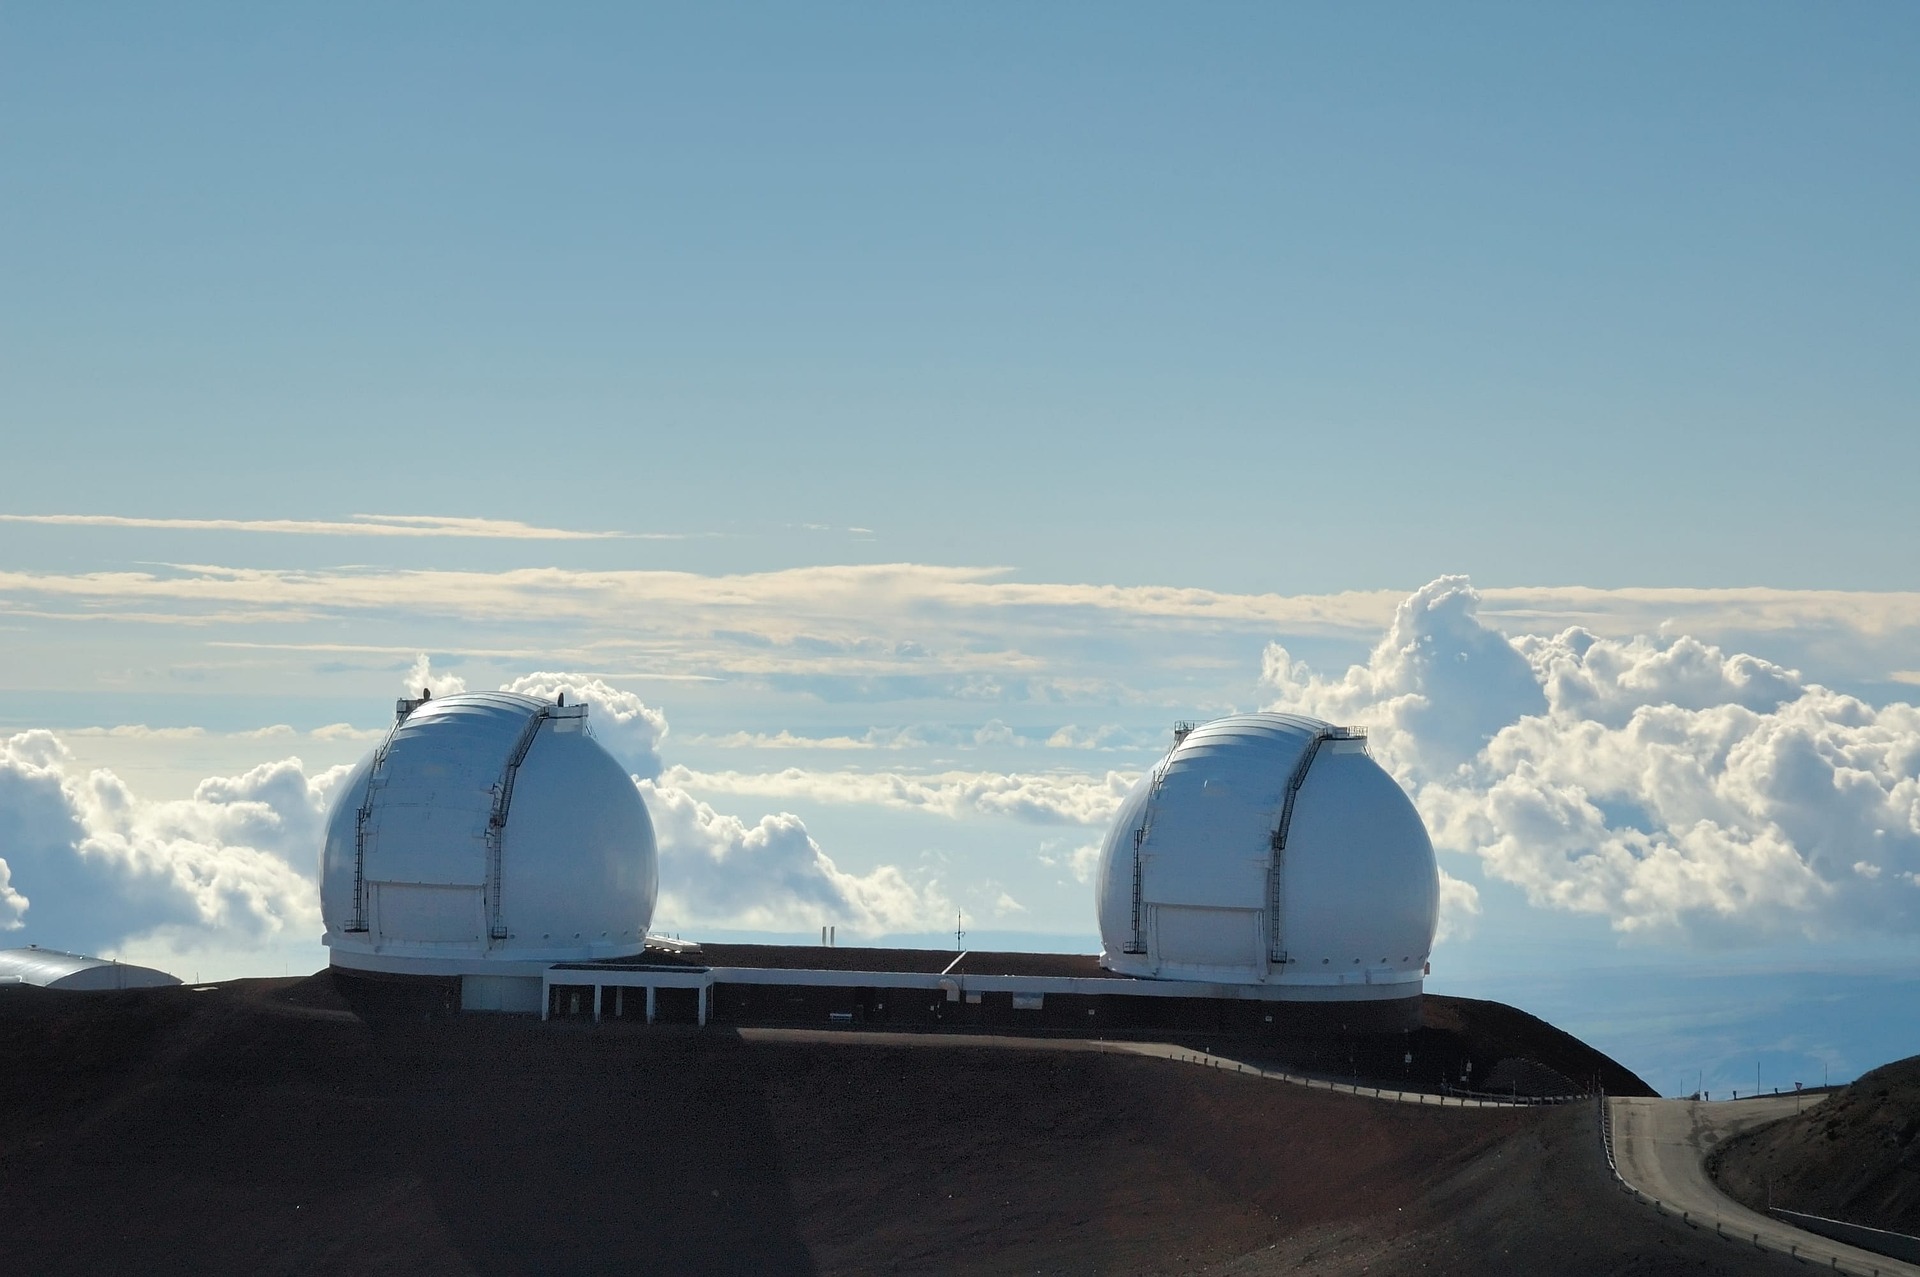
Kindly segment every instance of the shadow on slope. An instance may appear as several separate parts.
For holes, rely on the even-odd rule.
[[[1060,1042],[1001,1048],[961,1037],[908,1047],[837,1041],[745,1041],[728,1032],[454,1016],[431,987],[385,997],[322,977],[100,996],[0,990],[0,1227],[7,1270],[38,1273],[148,1271],[303,1273],[978,1271],[1167,1272],[1231,1264],[1245,1271],[1359,1271],[1743,1272],[1756,1268],[1620,1197],[1603,1179],[1588,1110],[1456,1110],[1400,1106]]]
[[[1805,1272],[1804,1263],[1728,1241],[1671,1216],[1662,1216],[1617,1189],[1604,1165],[1593,1107],[1585,1103],[1533,1111],[1534,1120],[1458,1168],[1441,1168],[1409,1192],[1401,1208],[1359,1223],[1305,1230],[1266,1250],[1249,1253],[1217,1270],[1235,1277],[1304,1272],[1320,1277],[1482,1277],[1486,1274],[1633,1274],[1640,1277],[1680,1274],[1725,1277]]]
[[[1732,1140],[1714,1156],[1710,1167],[1722,1189],[1754,1210],[1765,1211],[1769,1203],[1783,1208],[1912,1235],[1920,1235],[1920,1060],[1919,1056],[1881,1066],[1802,1112]]]
[[[200,994],[183,988],[104,996],[9,988],[0,999],[0,1035],[10,1084],[0,1096],[0,1228],[8,1271],[39,1273],[148,1271],[445,1273],[810,1271],[773,1137],[741,1044],[663,1033],[640,1052],[587,1032],[546,1032],[537,1022],[432,1016],[412,1005],[361,1017],[325,975],[304,981],[241,981]]]
[[[1336,1036],[1300,1036],[1289,1040],[1242,1043],[1220,1038],[1182,1037],[1198,1045],[1219,1041],[1236,1056],[1337,1079],[1435,1092],[1460,1090],[1520,1097],[1559,1096],[1588,1093],[1597,1088],[1615,1096],[1652,1097],[1657,1093],[1631,1071],[1583,1041],[1530,1014],[1502,1003],[1428,994],[1422,999],[1420,1027],[1408,1033]]]

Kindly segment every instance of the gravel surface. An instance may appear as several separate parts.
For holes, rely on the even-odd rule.
[[[347,1002],[326,977],[123,994],[69,995],[16,987],[0,993],[0,1268],[21,1273],[1031,1272],[1716,1273],[1767,1271],[1624,1197],[1605,1175],[1590,1106],[1488,1110],[1387,1103],[1135,1054],[953,1038],[944,1044],[777,1040],[667,1026],[548,1024],[510,1017],[448,1016],[434,1004]]]

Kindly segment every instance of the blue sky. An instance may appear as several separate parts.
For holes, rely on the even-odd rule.
[[[195,847],[235,873],[231,910],[197,897],[72,942],[231,971],[250,961],[313,961],[295,881],[312,870],[292,809],[203,783],[297,756],[311,803],[363,748],[417,656],[477,688],[564,670],[664,714],[659,785],[752,831],[790,812],[875,923],[900,931],[951,903],[992,931],[1068,945],[1092,927],[1071,854],[1096,838],[1112,784],[1152,763],[1171,719],[1286,702],[1394,719],[1398,695],[1443,697],[1435,670],[1377,656],[1384,640],[1476,643],[1476,625],[1595,684],[1555,708],[1613,749],[1633,707],[1734,733],[1777,762],[1803,737],[1845,812],[1856,772],[1880,795],[1821,839],[1785,764],[1728,762],[1712,801],[1657,813],[1667,794],[1621,778],[1592,840],[1656,867],[1668,853],[1704,895],[1665,897],[1603,856],[1546,865],[1500,852],[1499,767],[1595,769],[1516,730],[1457,782],[1422,760],[1468,721],[1503,730],[1501,688],[1467,680],[1456,721],[1406,720],[1401,776],[1446,830],[1442,864],[1479,899],[1451,941],[1463,972],[1577,947],[1575,966],[1910,963],[1917,910],[1878,902],[1920,859],[1900,821],[1920,651],[1913,478],[1918,472],[1920,17],[1907,5],[1688,6],[736,7],[10,6],[0,23],[0,667],[0,730],[54,732],[65,758],[18,746],[7,838],[46,837],[48,861],[0,851],[44,928],[60,891],[105,889],[56,870],[60,845],[82,866],[149,847]],[[685,924],[725,930],[798,916],[717,912],[685,894]],[[1799,673],[1770,701],[1742,679],[1741,653]],[[1579,658],[1539,646],[1576,624],[1617,645]],[[107,767],[145,813],[80,794]],[[269,833],[213,804],[259,800],[281,817]],[[1397,606],[1425,596],[1439,629],[1394,628]],[[1477,599],[1414,593],[1449,572],[1471,575]],[[1735,862],[1779,889],[1710,887]],[[1274,678],[1270,643],[1319,673]],[[1682,678],[1686,638],[1719,654]],[[1707,812],[1735,852],[1696,834]]]

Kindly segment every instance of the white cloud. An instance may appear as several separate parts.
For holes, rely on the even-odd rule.
[[[787,750],[796,749],[837,750],[869,750],[885,747],[895,747],[890,740],[884,747],[870,732],[864,737],[837,736],[829,737],[806,737],[784,729],[773,733],[740,731],[719,735],[705,735],[688,738],[689,743],[718,748]]]
[[[1003,581],[1009,569],[899,563],[813,566],[724,576],[657,570],[596,571],[544,568],[484,572],[351,568],[288,570],[183,563],[156,570],[81,573],[0,572],[0,596],[176,606],[185,618],[350,615],[375,608],[462,619],[502,620],[536,614],[552,620],[589,618],[630,629],[657,618],[667,630],[727,631],[749,621],[753,636],[767,643],[795,645],[823,657],[875,659],[888,666],[929,656],[910,636],[875,637],[873,626],[910,620],[917,631],[963,625],[970,639],[990,632],[974,628],[989,619],[1002,630],[1015,612],[1057,629],[1063,611],[1086,614],[1190,624],[1253,623],[1300,633],[1349,633],[1386,615],[1396,597],[1390,592],[1288,597],[1169,587]],[[161,610],[136,612],[145,619],[164,619]]]
[[[215,732],[200,726],[156,727],[144,724],[125,724],[110,726],[63,727],[58,734],[64,739],[100,739],[161,744],[216,739],[255,741],[291,740],[304,735],[316,741],[377,741],[385,736],[384,729],[360,729],[346,723],[333,723],[303,732],[287,724],[277,724],[228,732]]]
[[[93,514],[0,514],[0,522],[151,530],[214,531],[334,536],[435,537],[550,540],[627,539],[634,534],[546,528],[511,520],[450,516],[356,514],[344,521],[277,519],[259,520],[140,517]],[[639,534],[638,539],[681,539],[670,534]]]
[[[549,620],[592,619],[620,627],[684,631],[692,620],[702,633],[749,625],[753,636],[770,643],[827,643],[837,656],[872,654],[900,660],[926,656],[914,634],[883,634],[907,621],[921,634],[961,625],[971,638],[1025,624],[1061,630],[1105,624],[1114,636],[1145,623],[1191,635],[1210,625],[1253,626],[1300,635],[1354,636],[1386,624],[1404,596],[1389,590],[1294,596],[1238,593],[1179,587],[1012,581],[1007,568],[897,563],[805,566],[766,572],[711,576],[681,571],[530,568],[488,572],[347,567],[302,570],[180,564],[160,569],[79,573],[0,571],[0,598],[88,600],[91,615],[117,603],[175,607],[177,615],[151,609],[133,613],[153,620],[351,615],[376,608],[468,620],[499,620],[537,615]],[[1581,587],[1521,587],[1481,591],[1485,613],[1516,626],[1575,623],[1611,637],[1643,632],[1739,633],[1820,629],[1882,635],[1905,633],[1920,624],[1920,593],[1757,589],[1596,589]]]
[[[14,940],[99,953],[157,927],[182,927],[231,941],[256,943],[284,935],[317,936],[320,928],[317,893],[308,871],[293,866],[314,864],[325,807],[345,767],[307,776],[298,758],[263,764],[240,775],[205,779],[188,800],[143,802],[110,770],[71,775],[69,752],[51,732],[29,731],[0,742],[0,848],[6,849],[0,901]]]
[[[1435,938],[1437,943],[1451,938],[1462,939],[1470,936],[1481,910],[1478,889],[1472,884],[1453,877],[1442,869],[1439,875],[1440,893],[1438,925]]]
[[[209,733],[203,728],[195,726],[177,727],[154,727],[143,724],[121,724],[123,725],[68,728],[62,729],[62,735],[70,737],[167,742],[185,741],[205,738]]]
[[[952,908],[935,881],[916,888],[896,866],[881,866],[864,876],[841,870],[814,841],[799,818],[789,814],[765,815],[752,825],[720,812],[678,787],[641,780],[640,787],[653,818],[660,845],[661,897],[655,927],[716,926],[764,930],[809,930],[829,923],[858,934],[924,930],[944,919]]]
[[[1106,724],[1091,728],[1082,728],[1074,724],[1067,724],[1054,731],[1044,742],[1047,748],[1087,750],[1110,750],[1118,748],[1138,748],[1141,742],[1136,735],[1115,724]]]
[[[1499,729],[1523,715],[1545,709],[1545,699],[1526,662],[1503,637],[1479,624],[1474,613],[1480,598],[1463,577],[1442,577],[1398,604],[1389,629],[1365,665],[1353,665],[1340,678],[1323,678],[1294,660],[1280,644],[1267,646],[1261,680],[1290,708],[1341,724],[1357,724],[1384,731],[1376,752],[1405,767],[1439,771],[1470,759]]]
[[[1064,870],[1077,882],[1083,884],[1090,883],[1098,864],[1100,845],[1097,841],[1083,844],[1062,850],[1061,845],[1057,840],[1042,843],[1038,856],[1040,863],[1050,868]]]
[[[983,747],[1000,747],[1023,746],[1028,742],[1004,722],[996,718],[989,721],[973,733],[971,744]]]
[[[19,930],[24,924],[24,919],[29,903],[27,899],[11,887],[11,869],[4,860],[0,860],[0,932]]]
[[[1920,929],[1920,891],[1879,881],[1882,872],[1906,884],[1920,864],[1920,710],[1905,703],[1876,707],[1805,680],[1795,671],[1686,636],[1604,638],[1580,628],[1507,639],[1478,620],[1479,596],[1463,578],[1442,578],[1407,599],[1367,663],[1333,678],[1318,676],[1277,646],[1268,649],[1264,674],[1281,707],[1368,725],[1375,752],[1413,793],[1440,847],[1480,856],[1486,873],[1521,886],[1535,904],[1607,916],[1623,932],[1679,936],[1710,944],[1750,943],[1789,933],[1832,935],[1863,927],[1908,934]]]
[[[501,689],[554,701],[562,692],[590,706],[589,726],[596,739],[634,775],[649,779],[659,776],[663,765],[658,748],[670,730],[664,713],[642,701],[638,696],[612,687],[600,679],[582,675],[554,672],[537,672],[514,679]]]
[[[929,748],[958,748],[1027,743],[997,719],[977,729],[965,729],[947,724],[915,724],[906,726],[869,728],[860,736],[808,737],[784,729],[775,733],[739,731],[722,735],[707,735],[690,738],[692,743],[721,748],[796,750],[805,749],[842,751],[899,750]]]
[[[1000,816],[1033,823],[1102,826],[1109,821],[1138,774],[1114,771],[1100,775],[1066,772],[1033,773],[949,772],[914,774],[894,772],[816,771],[792,768],[770,773],[696,772],[676,764],[665,772],[664,783],[703,792],[918,810],[955,819],[973,815]]]
[[[811,566],[741,574],[528,568],[494,572],[347,567],[296,570],[184,564],[92,573],[0,572],[0,620],[25,620],[42,629],[83,621],[91,633],[112,622],[177,628],[152,644],[188,647],[193,628],[281,625],[295,641],[350,627],[357,644],[216,638],[216,644],[263,653],[334,652],[329,678],[354,663],[431,643],[469,677],[485,661],[489,684],[526,667],[588,671],[619,686],[635,678],[748,682],[776,697],[803,696],[830,702],[1018,701],[1076,706],[1057,721],[1126,705],[1203,715],[1229,709],[1242,695],[1245,644],[1283,635],[1296,657],[1307,639],[1345,644],[1377,638],[1406,600],[1401,592],[1378,591],[1308,596],[1013,580],[1000,568],[897,563]],[[1920,593],[1528,588],[1483,590],[1479,614],[1491,627],[1551,636],[1574,624],[1604,638],[1686,635],[1733,650],[1764,650],[1782,667],[1817,669],[1828,683],[1859,689],[1887,683],[1890,671],[1915,670],[1920,641]],[[777,724],[741,722],[742,733],[778,736]],[[289,673],[301,668],[295,656],[270,661]],[[239,680],[224,670],[200,672],[201,679]]]
[[[0,741],[0,924],[9,944],[30,942],[160,964],[184,975],[198,969],[257,974],[272,953],[296,962],[312,960],[322,928],[313,876],[329,801],[349,769],[341,766],[309,777],[294,758],[202,781],[187,800],[143,801],[110,770],[76,773],[68,750],[52,732],[32,730]],[[893,865],[859,874],[840,869],[791,814],[767,815],[750,824],[717,811],[680,787],[655,785],[645,774],[659,771],[658,746],[669,730],[663,713],[597,680],[538,672],[514,681],[508,688],[547,698],[564,689],[594,705],[595,734],[634,770],[659,834],[662,883],[660,925],[701,925],[780,930],[835,924],[855,934],[924,930],[941,922],[951,908],[937,881],[914,882]]]
[[[322,726],[311,731],[309,735],[318,741],[343,741],[354,740],[372,742],[383,739],[387,731],[380,728],[357,728],[350,724],[342,722]]]
[[[423,691],[442,696],[456,695],[468,689],[463,677],[451,671],[434,671],[429,654],[421,651],[401,680],[402,694],[409,698],[419,697]]]

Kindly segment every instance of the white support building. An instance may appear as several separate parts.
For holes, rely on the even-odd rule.
[[[0,984],[22,984],[62,990],[98,991],[178,986],[183,982],[176,977],[152,968],[32,946],[18,949],[0,950]]]

